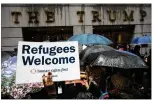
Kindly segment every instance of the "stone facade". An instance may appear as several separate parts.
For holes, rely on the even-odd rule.
[[[132,4],[114,4],[116,5],[110,4],[86,4],[82,5],[78,4],[74,5],[73,4],[65,5],[67,4],[59,5],[50,5],[45,4],[41,5],[39,4],[35,5],[29,4],[28,5],[22,4],[2,4],[1,13],[2,25],[1,23],[2,37],[2,51],[13,51],[17,46],[18,41],[22,41],[23,39],[22,27],[42,27],[63,26],[73,26],[73,34],[92,33],[93,33],[93,26],[102,25],[135,25],[133,37],[142,36],[140,35],[147,34],[151,34],[151,6],[150,4],[146,4],[142,5],[138,4],[130,5]]]

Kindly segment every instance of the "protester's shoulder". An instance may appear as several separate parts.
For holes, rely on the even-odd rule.
[[[151,55],[149,55],[148,58],[151,58]]]

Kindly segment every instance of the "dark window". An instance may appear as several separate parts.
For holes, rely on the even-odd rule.
[[[52,41],[50,42],[59,41],[64,41],[66,40],[73,35],[73,27],[27,27],[22,29],[23,31],[23,37],[24,41],[27,41],[40,42],[47,40]]]
[[[96,34],[102,35],[106,37],[112,41],[115,45],[118,44],[128,44],[130,43],[132,38],[134,34],[133,35],[134,29],[135,26],[133,25],[104,25],[102,26],[93,26],[93,33]]]

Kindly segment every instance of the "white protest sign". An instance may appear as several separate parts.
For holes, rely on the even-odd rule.
[[[17,66],[16,75],[16,84],[31,83],[42,82],[42,78],[43,74],[50,72],[52,72],[53,77],[53,81],[62,81],[71,80],[80,79],[80,73],[79,58],[78,47],[78,43],[77,41],[67,42],[21,42],[21,40],[18,44]]]

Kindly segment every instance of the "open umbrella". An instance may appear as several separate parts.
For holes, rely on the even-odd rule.
[[[95,61],[94,59],[93,62],[90,64],[96,66],[101,66],[114,67],[126,69],[137,68],[148,68],[146,64],[144,62],[139,56],[135,55],[133,55],[126,53],[115,50],[109,50],[111,51],[106,51],[99,53],[95,54],[91,54],[91,56],[90,55],[87,57],[92,57],[92,56],[95,57]]]
[[[143,36],[135,38],[134,38],[131,43],[132,44],[151,44],[151,36]]]
[[[14,74],[15,74],[17,61],[17,56],[13,56],[15,57],[12,57],[2,63],[2,73],[5,75],[3,76],[10,77]]]
[[[80,60],[83,62],[87,62],[88,60],[87,61],[87,56],[93,53],[103,52],[104,51],[115,50],[115,49],[109,46],[103,45],[93,45],[95,46],[90,46],[84,49],[80,54]],[[89,61],[90,61],[90,60],[89,59]]]
[[[151,35],[147,35],[139,37],[133,39],[131,43],[131,44],[140,45],[145,47],[145,52],[147,52],[147,48],[146,48],[148,44],[151,44]]]
[[[105,37],[100,35],[94,34],[77,34],[79,35],[74,35],[67,40],[70,41],[78,41],[80,45],[81,44],[87,45],[98,44],[102,44],[107,45],[112,44],[112,41]]]
[[[128,54],[132,55],[137,56],[137,55],[128,51],[120,50],[115,50],[117,51]]]

